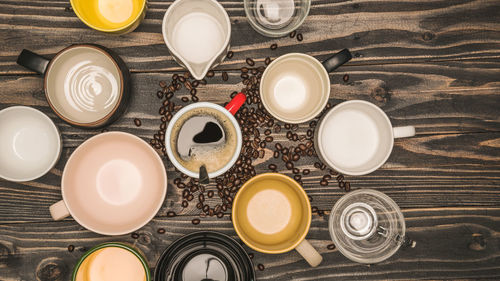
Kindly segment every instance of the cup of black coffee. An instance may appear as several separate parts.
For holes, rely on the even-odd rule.
[[[209,178],[217,177],[231,168],[238,159],[242,146],[242,137],[241,130],[237,121],[233,116],[245,101],[246,97],[244,94],[240,93],[233,98],[226,107],[207,102],[200,102],[188,105],[175,114],[169,124],[166,131],[165,144],[167,154],[170,160],[177,169],[188,176],[195,178],[199,178],[199,171],[201,166],[205,166],[208,173]]]

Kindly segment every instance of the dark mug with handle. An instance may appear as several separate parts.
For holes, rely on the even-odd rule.
[[[74,126],[84,128],[96,128],[106,126],[117,120],[126,110],[130,95],[130,73],[127,67],[120,57],[112,51],[102,46],[93,44],[79,44],[69,46],[56,54],[54,58],[50,60],[26,49],[22,51],[17,60],[18,64],[38,73],[44,75],[44,89],[47,101],[55,113],[64,121]]]
[[[330,81],[328,73],[333,71],[351,59],[352,55],[346,48],[327,59],[322,63],[312,56],[300,53],[291,53],[281,56],[276,59],[267,67],[262,76],[260,87],[260,95],[262,103],[268,112],[276,118],[284,122],[297,124],[309,121],[319,114],[327,104],[330,94]]]

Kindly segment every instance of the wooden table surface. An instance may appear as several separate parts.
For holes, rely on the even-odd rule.
[[[242,1],[220,0],[232,20],[231,49],[235,56],[216,68],[216,76],[198,89],[199,100],[223,104],[232,92],[243,88],[239,70],[248,56],[262,66],[266,57],[274,58],[290,52],[304,52],[321,60],[343,48],[349,48],[355,57],[331,75],[331,105],[345,100],[360,99],[375,103],[387,113],[394,125],[414,125],[417,133],[416,137],[396,140],[392,156],[377,172],[363,176],[345,176],[352,189],[373,188],[386,193],[400,206],[406,219],[407,232],[417,243],[416,247],[402,249],[385,262],[369,266],[351,262],[336,249],[329,250],[328,215],[335,202],[344,194],[335,181],[323,188],[319,183],[324,172],[313,167],[317,157],[303,157],[296,165],[301,169],[309,168],[313,171],[303,178],[303,187],[324,216],[313,214],[311,229],[307,237],[325,258],[319,267],[312,268],[295,252],[277,255],[255,254],[253,259],[258,280],[333,280],[430,279],[500,279],[500,0],[367,1],[313,0],[309,16],[297,32],[303,33],[303,41],[288,37],[273,39],[261,36],[250,27],[245,17]],[[37,108],[51,117],[61,131],[64,145],[61,160],[48,174],[34,181],[17,183],[0,180],[0,280],[69,280],[72,269],[85,250],[105,241],[121,241],[133,244],[145,253],[152,269],[164,248],[183,235],[200,229],[220,231],[236,238],[229,216],[204,218],[198,226],[190,222],[200,214],[193,204],[183,210],[181,191],[172,184],[173,179],[179,176],[164,156],[169,182],[166,200],[155,218],[137,232],[138,239],[128,235],[108,237],[93,233],[80,226],[71,218],[56,222],[52,221],[48,209],[50,205],[61,199],[60,186],[61,174],[68,157],[78,145],[102,130],[83,130],[71,127],[57,118],[45,101],[41,77],[16,64],[17,55],[25,48],[50,57],[66,46],[76,43],[97,43],[112,49],[122,57],[132,72],[133,93],[129,109],[120,120],[107,128],[111,131],[127,131],[149,141],[161,123],[158,111],[161,102],[156,96],[160,81],[170,81],[172,75],[183,71],[168,53],[161,34],[161,20],[171,1],[150,0],[146,18],[135,32],[121,36],[109,36],[90,29],[77,19],[67,0],[0,0],[0,109],[15,105],[25,105]],[[267,156],[255,166],[258,173],[267,171],[268,163],[277,163],[279,172],[292,175],[282,164]],[[277,142],[287,143],[285,130],[271,134]],[[180,91],[172,100],[184,105],[179,99],[188,93]],[[221,71],[227,71],[230,80],[222,81]],[[134,125],[134,117],[142,121],[140,128]],[[167,211],[176,211],[177,216],[168,218]],[[298,130],[303,134],[309,127],[304,124]],[[275,51],[268,48],[273,43],[279,44]],[[266,266],[263,271],[257,270],[257,263]],[[156,232],[160,228],[167,230],[163,235]],[[68,251],[68,245],[74,245],[75,251]],[[346,73],[350,77],[346,83],[343,78]]]

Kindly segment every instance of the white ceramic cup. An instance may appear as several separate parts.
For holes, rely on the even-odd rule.
[[[170,142],[172,135],[172,131],[174,126],[181,116],[193,109],[198,108],[209,108],[214,109],[224,114],[231,122],[235,129],[236,133],[236,148],[234,153],[231,159],[225,166],[218,170],[213,172],[208,173],[209,178],[214,178],[221,175],[227,171],[234,165],[238,158],[240,154],[242,146],[242,135],[240,127],[237,121],[229,109],[228,109],[216,104],[207,102],[197,102],[184,107],[178,112],[174,115],[169,124],[166,131],[165,144],[167,154],[169,159],[176,168],[187,176],[195,178],[199,178],[199,173],[187,169],[177,160],[171,147]]]
[[[163,37],[169,51],[175,60],[182,66],[188,69],[194,78],[199,80],[203,79],[208,71],[223,61],[230,47],[231,25],[229,17],[221,4],[214,0],[176,0],[168,9],[165,14],[163,19],[162,28]]]
[[[60,156],[62,147],[60,135],[57,128],[50,118],[40,111],[30,107],[20,106],[13,106],[0,111],[0,177],[10,181],[20,182],[33,180],[42,176],[55,166]]]
[[[348,49],[344,49],[322,62],[311,56],[300,53],[291,53],[281,56],[273,61],[266,69],[262,76],[259,90],[262,103],[268,112],[274,117],[284,122],[291,123],[302,123],[311,120],[321,112],[327,104],[330,94],[330,79],[328,73],[333,71],[340,66],[349,61],[352,57]]]
[[[351,175],[363,175],[368,174],[376,170],[386,162],[392,151],[395,138],[410,137],[415,135],[415,129],[413,126],[393,127],[387,115],[378,107],[370,102],[359,100],[351,100],[339,104],[332,108],[320,121],[315,134],[315,147],[319,157],[326,164],[340,173]]]

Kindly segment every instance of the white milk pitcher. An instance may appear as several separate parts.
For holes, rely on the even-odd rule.
[[[173,58],[181,65],[188,69],[193,77],[199,80],[203,79],[208,71],[223,61],[229,48],[229,44],[231,32],[231,26],[229,18],[223,7],[216,0],[176,0],[167,10],[163,19],[162,30],[164,40]]]

